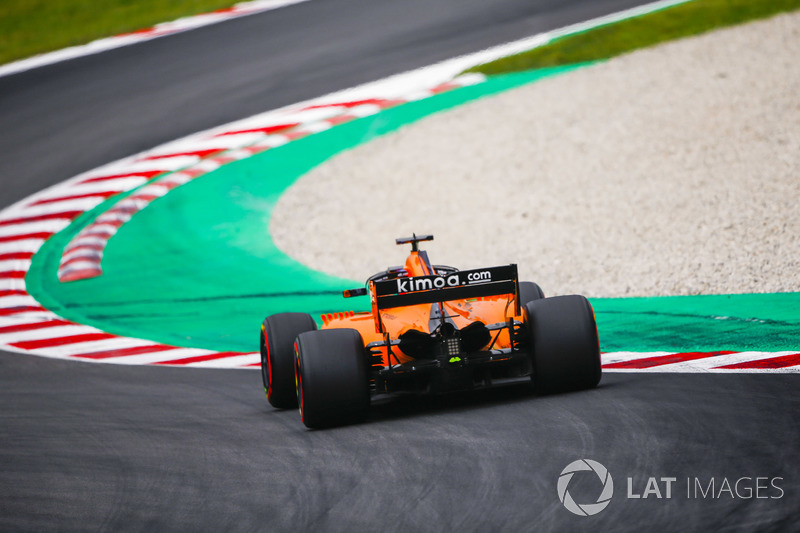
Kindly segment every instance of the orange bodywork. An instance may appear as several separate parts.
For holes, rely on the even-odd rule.
[[[365,345],[373,342],[386,340],[386,336],[391,339],[396,339],[402,334],[411,329],[431,333],[429,326],[432,308],[440,304],[424,304],[378,310],[375,304],[375,292],[370,282],[369,293],[372,302],[373,312],[351,312],[322,315],[323,325],[321,329],[350,328],[359,330]],[[459,330],[476,321],[480,321],[487,325],[506,321],[510,319],[521,320],[521,316],[515,314],[515,293],[503,295],[448,301],[442,303],[443,312]],[[435,275],[420,257],[418,251],[412,251],[406,260],[405,269],[408,277]],[[393,349],[390,356],[385,346],[380,348],[384,366],[413,361],[412,357],[406,355],[398,349]],[[502,329],[492,336],[492,348],[509,348],[511,344],[508,329]],[[382,324],[383,332],[379,331]]]

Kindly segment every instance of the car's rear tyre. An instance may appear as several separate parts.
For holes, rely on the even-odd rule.
[[[260,335],[260,343],[262,379],[268,401],[275,408],[294,408],[298,405],[295,385],[294,364],[294,341],[300,333],[316,330],[317,326],[312,317],[305,313],[282,313],[269,316],[264,320]]]
[[[520,306],[523,307],[529,302],[536,300],[546,298],[540,286],[533,282],[522,281],[524,282],[519,282]]]
[[[553,393],[593,388],[598,384],[601,378],[601,363],[597,329],[593,309],[585,296],[573,295],[534,300],[526,304],[527,324],[533,368],[532,380],[537,393]]]
[[[323,428],[358,422],[366,417],[369,406],[369,388],[366,359],[362,337],[358,331],[353,329],[329,329],[304,333],[298,336],[295,346],[295,371],[297,378],[297,393],[303,423],[310,428]]]

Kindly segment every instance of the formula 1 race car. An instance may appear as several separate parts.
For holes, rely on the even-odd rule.
[[[409,393],[439,393],[472,389],[519,381],[531,383],[538,392],[551,393],[592,388],[600,382],[601,374],[599,342],[593,310],[586,297],[575,295],[546,298],[537,283],[519,282],[515,264],[463,271],[430,263],[427,253],[419,250],[419,242],[433,240],[433,235],[396,239],[398,245],[411,244],[411,252],[403,267],[391,267],[368,278],[366,287],[344,291],[344,297],[370,296],[371,312],[348,312],[323,315],[321,330],[310,315],[303,313],[281,313],[266,317],[261,328],[260,345],[263,381],[268,401],[276,408],[299,407],[303,423],[311,429],[354,423],[364,419],[373,400]]]

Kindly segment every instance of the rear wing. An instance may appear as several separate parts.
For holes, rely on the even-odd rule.
[[[370,282],[370,292],[377,331],[382,331],[379,314],[380,310],[423,304],[439,303],[449,301],[503,295],[513,295],[515,303],[515,314],[520,315],[517,264],[506,265],[465,271],[458,271],[443,275],[408,277],[401,277],[391,280]]]

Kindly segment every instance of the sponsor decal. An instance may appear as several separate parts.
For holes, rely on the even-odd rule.
[[[479,283],[492,282],[492,272],[488,270],[480,271],[458,272],[444,276],[423,276],[407,278],[399,278],[396,280],[397,288],[397,294],[437,289],[442,289],[448,287],[455,287]]]
[[[458,287],[502,281],[516,280],[516,265],[503,266],[465,271],[460,271],[441,276],[437,275],[431,276],[404,277],[388,282],[379,282],[381,289],[378,295],[395,294],[401,294]]]
[[[458,271],[442,275],[407,277],[374,282],[369,290],[374,291],[378,310],[413,305],[461,299],[515,294],[517,285],[517,268],[515,264],[464,271]]]

